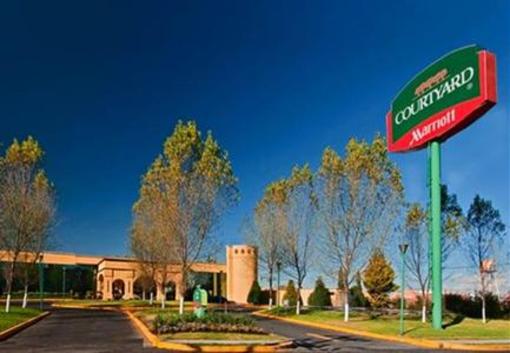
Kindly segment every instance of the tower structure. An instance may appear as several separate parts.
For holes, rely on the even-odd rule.
[[[227,288],[227,299],[239,303],[247,303],[247,298],[252,285],[257,278],[258,259],[257,248],[249,245],[234,245],[230,246],[227,246],[226,253]]]

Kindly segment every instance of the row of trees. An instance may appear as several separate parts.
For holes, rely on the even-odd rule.
[[[253,220],[247,228],[249,241],[258,246],[261,260],[268,272],[270,291],[273,291],[272,278],[277,263],[281,263],[286,273],[296,281],[298,295],[311,266],[320,266],[326,274],[338,274],[340,285],[344,288],[349,288],[356,274],[362,270],[371,254],[377,249],[382,249],[387,239],[395,230],[395,221],[399,213],[403,198],[403,188],[399,171],[395,164],[388,158],[384,139],[377,135],[371,143],[352,139],[347,143],[344,158],[330,148],[325,149],[319,169],[314,173],[308,165],[293,168],[290,176],[269,184],[255,210]],[[348,291],[344,291],[344,320],[349,321],[349,298]],[[300,314],[300,305],[298,300],[295,313]]]
[[[253,217],[246,224],[245,229],[248,240],[259,248],[259,257],[268,278],[269,290],[273,293],[273,279],[277,266],[281,265],[285,273],[296,282],[298,296],[310,268],[314,267],[331,277],[338,276],[338,286],[344,293],[344,320],[349,321],[349,290],[356,279],[365,271],[363,284],[360,288],[372,303],[385,302],[385,295],[378,299],[379,294],[395,288],[393,283],[394,273],[389,262],[387,274],[381,270],[381,263],[386,261],[384,249],[396,241],[409,243],[410,249],[406,264],[424,299],[422,317],[426,319],[427,303],[430,281],[428,246],[428,216],[424,206],[406,203],[400,173],[396,165],[389,159],[384,139],[376,135],[371,143],[354,139],[348,142],[343,157],[329,147],[324,150],[319,168],[314,173],[308,165],[294,167],[288,177],[269,183],[254,211]],[[482,269],[484,261],[490,259],[496,242],[502,239],[505,229],[498,213],[489,202],[477,196],[465,216],[454,194],[449,194],[447,188],[442,186],[442,250],[443,264],[458,247],[462,237],[463,248],[480,274],[482,298],[486,291],[486,281]],[[373,278],[366,279],[371,262],[377,262]],[[300,301],[296,302],[296,314],[300,313]]]
[[[455,249],[460,248],[467,260],[464,267],[474,270],[478,278],[483,323],[486,323],[486,300],[488,293],[488,284],[487,280],[490,275],[491,267],[498,255],[497,248],[502,244],[506,229],[498,210],[494,208],[491,202],[476,195],[471,204],[465,216],[457,201],[456,196],[448,193],[447,187],[443,185],[441,189],[442,233],[442,251],[443,265]],[[409,245],[409,253],[407,257],[406,266],[419,288],[422,300],[422,321],[425,322],[430,281],[430,272],[428,248],[429,243],[428,220],[428,214],[420,204],[411,204],[407,209],[404,227],[404,239]]]
[[[43,151],[38,142],[30,137],[20,142],[16,140],[7,148],[4,155],[0,156],[0,249],[6,251],[7,257],[3,259],[7,298],[4,311],[9,312],[13,282],[16,274],[22,278],[24,285],[24,291],[23,308],[27,303],[28,287],[33,276],[34,266],[40,255],[47,248],[50,237],[50,231],[55,219],[55,194],[53,186],[41,166]]]
[[[158,155],[142,179],[138,198],[133,207],[133,222],[130,239],[132,253],[140,260],[145,276],[156,283],[161,294],[161,306],[165,305],[165,289],[170,266],[178,266],[181,276],[177,285],[180,304],[179,313],[184,313],[184,296],[190,280],[190,273],[194,263],[212,256],[217,248],[211,234],[223,214],[238,201],[237,179],[234,174],[227,152],[221,148],[210,132],[204,137],[199,130],[195,122],[191,121],[184,123],[179,121],[171,135],[164,141],[162,154]]]
[[[396,275],[391,264],[380,249],[375,249],[370,258],[362,274],[356,274],[356,285],[350,288],[349,293],[351,300],[354,299],[355,305],[363,307],[370,306],[375,309],[387,307],[391,304],[389,294],[399,287],[394,282]],[[332,293],[327,288],[321,276],[319,276],[315,283],[315,287],[308,299],[308,305],[316,307],[326,307],[332,305],[331,296]],[[269,302],[271,293],[266,296],[266,292],[262,291],[257,279],[253,283],[247,298],[248,303],[257,304],[261,304]],[[297,301],[299,299],[302,304],[302,299],[301,294],[296,289],[294,281],[291,278],[286,286],[285,293],[282,299],[290,306],[302,305]],[[361,281],[366,291],[366,295],[362,292],[362,288]]]

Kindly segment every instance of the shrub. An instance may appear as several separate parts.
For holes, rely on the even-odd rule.
[[[349,293],[350,305],[354,307],[370,307],[370,303],[363,293],[360,273],[358,272],[356,275],[356,284],[349,289]]]
[[[263,297],[262,291],[257,280],[254,280],[253,282],[247,298],[247,302],[251,304],[262,304],[262,295]]]
[[[153,321],[153,332],[158,334],[182,332],[220,332],[243,333],[257,333],[261,334],[265,333],[262,329],[256,326],[254,320],[245,316],[238,316],[227,314],[216,313],[208,314],[202,318],[197,318],[193,313],[186,313],[182,315],[173,313],[169,314],[158,314]]]
[[[398,287],[393,282],[395,278],[395,272],[381,250],[375,250],[369,260],[369,262],[363,274],[363,283],[368,293],[371,306],[377,309],[390,306],[389,293]]]
[[[445,309],[454,313],[474,318],[480,318],[482,305],[480,296],[473,297],[460,295],[461,294],[444,294],[444,301]],[[505,316],[505,311],[504,304],[499,301],[497,296],[491,293],[490,293],[485,296],[486,304],[486,313],[488,318],[500,318]]]
[[[283,302],[288,301],[289,306],[296,306],[297,304],[297,293],[295,285],[293,280],[289,280],[285,293],[283,297]]]
[[[361,287],[357,285],[354,286],[349,289],[350,295],[350,305],[353,307],[370,307],[370,304],[368,300],[364,295]]]
[[[332,304],[329,290],[326,288],[324,283],[321,277],[319,277],[316,282],[314,290],[311,294],[308,300],[308,305],[311,306],[323,307],[326,306],[331,306]]]

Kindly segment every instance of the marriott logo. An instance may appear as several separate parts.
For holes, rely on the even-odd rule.
[[[415,143],[420,142],[420,140],[427,137],[428,135],[433,134],[437,131],[443,129],[447,127],[455,122],[455,109],[450,109],[446,114],[431,122],[421,127],[417,128],[412,131],[412,139],[409,146],[413,146]]]

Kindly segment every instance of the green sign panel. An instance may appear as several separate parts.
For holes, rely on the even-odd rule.
[[[403,151],[422,148],[431,140],[441,140],[448,137],[481,115],[480,110],[487,109],[495,103],[495,60],[493,55],[481,49],[477,46],[469,46],[453,51],[430,65],[411,80],[393,100],[390,111],[387,116],[388,144],[390,151]]]

